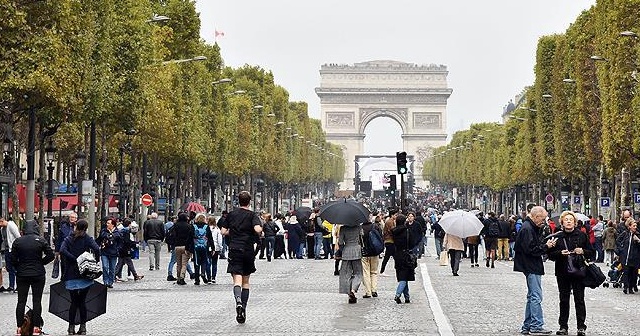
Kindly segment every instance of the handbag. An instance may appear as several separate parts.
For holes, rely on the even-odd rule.
[[[97,261],[92,253],[88,252],[84,252],[79,256],[77,257],[77,261],[79,272],[82,277],[86,279],[93,280],[101,276],[103,272],[101,267]]]
[[[582,282],[585,287],[589,287],[594,289],[598,287],[606,281],[606,277],[599,267],[595,263],[585,262],[586,268],[586,272],[585,276],[582,280]]]
[[[448,264],[448,253],[445,251],[441,251],[439,261],[439,265],[442,266],[447,266]]]
[[[583,255],[573,254],[574,253],[567,255],[567,266],[566,270],[568,275],[581,278],[585,277],[586,273],[586,265],[585,260]],[[564,244],[566,249],[568,250],[566,239],[563,238]]]
[[[406,248],[403,252],[403,260],[404,264],[408,266],[410,268],[415,269],[417,266],[417,256],[410,250],[409,241],[410,237],[409,235],[409,231],[408,227],[406,231],[407,235],[407,244]]]

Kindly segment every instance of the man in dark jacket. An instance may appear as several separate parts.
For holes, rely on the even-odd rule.
[[[164,223],[158,219],[158,214],[154,212],[151,214],[151,218],[144,223],[143,228],[143,239],[147,244],[149,248],[149,270],[153,271],[155,265],[155,270],[159,270],[160,256],[161,246],[164,239],[165,234]]]
[[[534,206],[525,220],[519,233],[516,239],[515,246],[514,271],[523,272],[526,278],[528,291],[524,322],[521,328],[521,333],[535,335],[547,335],[552,331],[544,329],[544,322],[542,306],[542,289],[541,276],[544,275],[544,267],[542,259],[542,255],[546,253],[549,248],[555,246],[557,238],[553,238],[545,242],[541,240],[539,228],[544,224],[548,212],[541,206]]]
[[[48,243],[43,237],[39,236],[38,223],[34,220],[29,220],[25,222],[24,235],[18,238],[13,242],[12,249],[12,263],[16,271],[16,276],[18,295],[18,302],[16,308],[16,320],[18,328],[23,324],[26,304],[30,287],[32,291],[32,324],[36,327],[41,327],[43,323],[41,315],[42,313],[42,307],[41,303],[45,281],[45,270],[44,266],[54,260],[55,255]]]
[[[189,224],[189,216],[185,213],[180,213],[177,220],[174,225],[175,243],[175,251],[177,266],[177,285],[186,285],[185,276],[188,262],[194,252],[194,235],[195,237],[193,226]]]
[[[62,220],[59,224],[58,232],[55,238],[55,258],[60,260],[60,270],[61,274],[64,273],[66,266],[64,262],[64,258],[60,258],[60,249],[62,244],[67,237],[73,233],[78,217],[77,213],[73,212],[68,216],[68,220]]]
[[[511,232],[511,227],[510,223],[506,220],[506,216],[502,213],[499,217],[499,230],[497,246],[497,256],[496,256],[498,260],[508,260],[509,256],[509,239]]]

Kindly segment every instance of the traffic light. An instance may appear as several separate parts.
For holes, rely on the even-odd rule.
[[[398,174],[405,174],[408,172],[407,165],[407,153],[403,151],[404,152],[397,152],[396,154],[397,166],[397,170]]]
[[[396,190],[397,187],[396,176],[395,174],[389,176],[389,184],[390,184],[388,189],[391,190]]]

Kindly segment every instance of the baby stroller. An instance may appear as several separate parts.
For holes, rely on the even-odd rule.
[[[623,284],[622,283],[623,275],[622,266],[620,262],[616,260],[610,267],[610,269],[608,272],[608,281],[607,281],[603,283],[603,287],[609,287],[610,283],[613,288],[621,288]]]

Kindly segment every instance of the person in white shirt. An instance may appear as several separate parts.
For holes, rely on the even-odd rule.
[[[218,265],[218,261],[220,254],[222,250],[223,242],[223,237],[221,233],[220,229],[217,225],[216,220],[214,216],[209,216],[207,220],[210,229],[212,233],[213,243],[213,251],[211,251],[210,260],[211,283],[216,283],[216,278]]]
[[[9,276],[9,287],[4,291],[14,293],[16,292],[16,273],[11,261],[11,256],[12,246],[14,241],[21,236],[19,229],[15,222],[11,220],[8,221],[3,218],[0,218],[0,227],[2,231],[3,241],[3,246],[5,263],[5,267]]]

